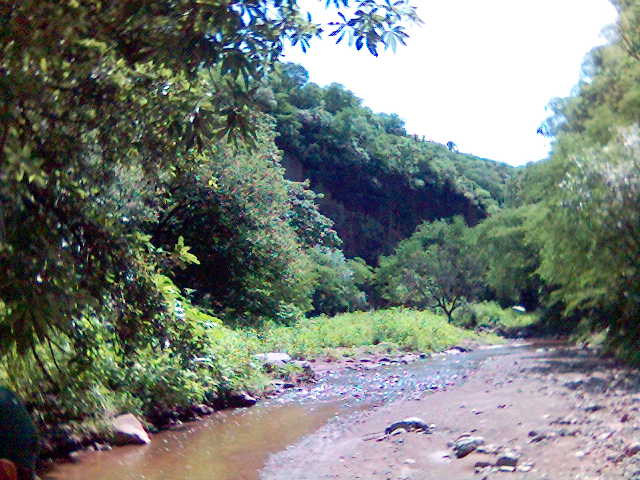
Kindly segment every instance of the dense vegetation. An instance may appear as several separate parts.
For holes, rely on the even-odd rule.
[[[463,215],[469,224],[474,224],[497,210],[506,197],[505,186],[513,171],[512,167],[469,155],[457,153],[443,145],[427,141],[406,133],[403,121],[395,114],[376,114],[364,106],[354,94],[338,84],[321,87],[308,81],[308,74],[302,67],[285,63],[275,72],[269,85],[260,91],[267,111],[277,120],[277,144],[283,151],[283,161],[289,177],[298,180],[309,179],[314,190],[325,195],[320,201],[320,211],[334,221],[336,230],[343,241],[345,255],[362,257],[371,265],[375,265],[379,256],[390,254],[397,243],[411,234],[420,223],[454,215]]]
[[[619,21],[610,31],[611,43],[594,49],[585,60],[582,78],[572,97],[554,100],[551,104],[554,114],[539,130],[555,137],[551,159],[523,169],[514,181],[508,208],[496,215],[480,228],[490,252],[487,282],[503,301],[521,301],[531,306],[544,305],[552,319],[561,322],[581,320],[594,329],[607,331],[607,345],[614,351],[638,361],[637,348],[640,332],[638,327],[640,271],[640,169],[640,138],[638,134],[640,114],[640,4],[636,0],[615,0],[614,4],[619,12]]]
[[[533,319],[502,308],[520,304],[558,323],[586,319],[589,328],[606,330],[609,344],[620,352],[633,352],[638,340],[640,233],[640,4],[635,0],[617,0],[620,18],[610,44],[591,51],[575,96],[553,102],[554,115],[539,131],[556,137],[551,159],[519,169],[456,152],[455,144],[441,145],[408,135],[396,114],[375,114],[342,85],[316,86],[300,66],[276,62],[285,42],[307,46],[322,30],[294,2],[154,2],[33,1],[9,2],[0,7],[3,22],[0,88],[3,95],[0,135],[0,371],[0,379],[27,399],[40,424],[85,421],[125,411],[144,413],[223,397],[233,390],[262,388],[267,380],[254,354],[278,348],[303,357],[338,347],[357,347],[385,343],[401,349],[437,350],[478,333],[467,331],[515,328]],[[405,40],[404,23],[419,21],[408,2],[363,1],[355,11],[339,0],[327,2],[337,16],[330,33],[354,39],[355,48],[372,52]]]
[[[290,323],[312,308],[315,294],[318,310],[327,295],[316,294],[323,266],[333,258],[339,242],[329,220],[318,212],[315,194],[303,184],[285,180],[274,140],[273,120],[259,110],[258,88],[264,85],[286,42],[305,48],[326,29],[377,55],[377,49],[405,42],[404,25],[419,21],[409,2],[361,2],[355,11],[346,1],[327,2],[336,19],[329,25],[317,25],[296,2],[257,1],[207,2],[142,0],[119,2],[33,0],[4,2],[0,7],[2,22],[0,160],[0,354],[3,358],[3,379],[57,421],[79,418],[79,414],[144,407],[202,399],[205,392],[217,396],[261,373],[250,364],[250,349],[237,339],[245,335],[222,325],[215,315],[235,324],[257,325],[267,319]],[[342,283],[351,282],[351,268]]]

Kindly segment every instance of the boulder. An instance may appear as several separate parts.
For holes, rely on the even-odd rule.
[[[591,413],[596,412],[602,410],[606,408],[604,405],[596,404],[592,404],[585,407],[584,406],[584,411]]]
[[[269,353],[256,354],[255,358],[261,361],[265,365],[273,367],[281,366],[291,361],[291,357],[287,353],[281,352],[271,352]]]
[[[640,453],[640,442],[635,442],[633,443],[628,445],[625,449],[625,454],[628,456],[634,456],[639,453]]]
[[[415,430],[422,431],[426,433],[431,433],[431,430],[436,426],[427,424],[421,419],[417,417],[412,417],[393,423],[386,428],[384,433],[387,435],[392,434],[395,430],[402,429],[409,431]]]
[[[228,394],[225,399],[225,403],[227,407],[251,407],[257,403],[257,399],[252,396],[246,392],[241,391],[239,392],[233,391]]]
[[[131,444],[142,445],[151,443],[150,437],[139,420],[133,414],[124,414],[114,418],[112,421],[112,427],[114,435],[114,443],[117,445],[122,445]]]
[[[207,416],[213,414],[215,410],[211,407],[207,405],[203,404],[197,404],[192,406],[192,410],[195,414],[203,416]]]
[[[455,354],[466,353],[471,351],[471,349],[461,346],[454,346],[443,352],[448,355]]]
[[[517,452],[510,450],[506,450],[499,455],[496,461],[496,466],[500,467],[505,466],[512,467],[516,467],[518,463],[519,458],[519,454]]]

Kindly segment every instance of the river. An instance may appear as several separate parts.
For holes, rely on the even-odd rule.
[[[257,480],[269,457],[302,440],[325,425],[339,418],[343,422],[351,416],[401,398],[419,397],[464,381],[467,374],[486,358],[512,353],[518,346],[511,345],[492,348],[486,348],[463,354],[438,355],[406,365],[396,364],[363,370],[344,371],[327,375],[315,385],[307,389],[295,389],[275,399],[265,401],[251,408],[220,411],[202,421],[183,424],[179,429],[162,432],[153,436],[152,444],[145,446],[128,446],[102,452],[89,452],[81,454],[76,463],[60,464],[43,476],[47,480]]]

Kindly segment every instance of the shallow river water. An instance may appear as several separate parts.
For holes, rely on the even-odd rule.
[[[256,480],[270,455],[283,450],[315,431],[336,416],[344,416],[401,398],[410,398],[463,381],[467,373],[475,368],[483,360],[493,356],[510,354],[519,346],[510,346],[481,349],[465,354],[438,355],[408,365],[394,364],[362,371],[345,371],[327,376],[310,388],[293,390],[275,399],[262,402],[253,408],[221,411],[202,421],[183,424],[179,430],[165,431],[153,436],[152,445],[123,447],[104,452],[92,452],[81,455],[77,463],[59,465],[42,478],[54,480]]]

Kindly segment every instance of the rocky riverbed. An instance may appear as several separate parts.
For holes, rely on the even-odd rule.
[[[274,381],[273,396],[254,407],[220,411],[201,422],[188,422],[152,436],[151,444],[80,455],[74,465],[60,465],[46,476],[57,479],[131,480],[234,479],[292,480],[343,479],[421,480],[522,479],[541,480],[640,479],[640,375],[636,371],[598,357],[591,351],[549,342],[538,344],[514,344],[493,348],[480,347],[469,353],[462,347],[421,360],[420,355],[387,357],[376,355],[317,359],[310,364],[316,379]]]
[[[539,480],[640,479],[640,377],[636,371],[597,357],[591,351],[559,345],[547,345],[512,351],[509,355],[488,358],[463,384],[437,391],[427,390],[399,401],[334,420],[296,445],[272,457],[260,477],[265,480],[370,479],[399,480],[441,479],[454,480],[524,479]],[[429,425],[428,429],[398,428],[385,435],[385,431],[390,425],[409,417]]]

